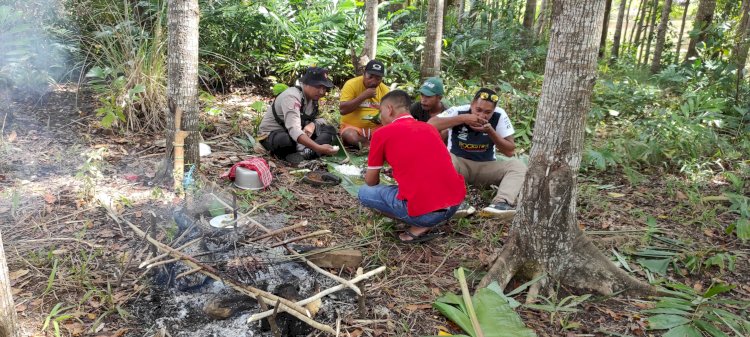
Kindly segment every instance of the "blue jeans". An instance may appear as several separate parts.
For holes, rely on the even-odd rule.
[[[397,200],[398,186],[394,185],[383,185],[369,186],[365,185],[359,188],[358,197],[363,206],[374,209],[388,216],[413,226],[422,227],[433,227],[442,223],[450,219],[456,212],[459,206],[457,205],[441,210],[414,217],[407,214],[407,202],[402,200]]]

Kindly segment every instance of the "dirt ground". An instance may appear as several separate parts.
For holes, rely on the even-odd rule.
[[[164,326],[157,325],[155,315],[169,300],[164,297],[180,295],[179,289],[165,292],[152,273],[138,266],[148,257],[149,247],[130,227],[114,221],[100,204],[104,199],[117,215],[144,230],[151,228],[159,240],[174,239],[172,213],[189,205],[172,193],[170,186],[152,182],[165,153],[159,142],[163,135],[121,133],[98,128],[93,99],[73,86],[60,86],[42,98],[15,99],[0,106],[0,116],[6,114],[0,156],[0,228],[10,268],[12,288],[23,336],[166,336]],[[461,293],[452,271],[461,266],[469,272],[470,286],[477,283],[503,244],[509,225],[477,217],[451,221],[442,237],[422,245],[404,245],[393,238],[398,225],[364,210],[342,187],[310,187],[280,161],[266,157],[271,162],[275,182],[265,191],[239,193],[239,210],[252,213],[259,219],[283,215],[287,225],[306,220],[309,225],[289,236],[329,229],[330,233],[296,243],[316,247],[346,247],[360,249],[365,257],[361,267],[366,271],[385,265],[387,270],[366,284],[366,309],[363,316],[350,299],[341,296],[326,300],[317,319],[334,327],[340,319],[340,336],[420,336],[437,334],[440,328],[456,334],[461,331],[436,311],[431,304],[445,292]],[[631,184],[621,172],[584,173],[580,178],[578,208],[580,224],[605,254],[615,260],[614,250],[626,258],[634,276],[644,281],[649,276],[684,283],[699,291],[719,281],[737,285],[727,298],[750,301],[750,271],[746,262],[750,247],[724,231],[738,217],[719,196],[730,184],[718,175],[698,188],[679,177],[655,173],[646,175],[638,184]],[[664,331],[647,331],[646,316],[640,311],[653,307],[654,299],[593,296],[572,311],[517,308],[523,322],[540,336],[652,336]],[[234,163],[252,155],[237,139],[253,133],[252,116],[243,116],[251,102],[263,99],[247,92],[221,97],[217,103],[225,113],[218,116],[202,116],[205,142],[212,147],[212,154],[202,158],[199,187],[225,194],[233,188],[218,177]],[[635,262],[637,250],[662,248],[667,240],[679,254],[663,277],[648,272]],[[700,262],[721,253],[737,257],[733,267],[704,266],[692,273],[683,261],[695,255]],[[489,202],[492,191],[471,189],[470,202],[479,209]],[[330,270],[346,279],[354,277],[355,269]],[[559,287],[557,299],[550,298],[548,303],[557,303],[569,293]],[[270,332],[244,334],[236,331],[224,335],[271,336]],[[184,336],[213,335],[204,331]],[[526,280],[511,283],[512,289]]]

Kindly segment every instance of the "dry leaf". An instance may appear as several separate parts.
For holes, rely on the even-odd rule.
[[[418,310],[428,309],[432,308],[432,304],[412,304],[405,306],[405,308],[408,311],[412,312]]]
[[[686,200],[688,199],[686,195],[682,192],[678,190],[677,192],[676,190],[675,197],[679,200]]]
[[[52,204],[57,200],[55,196],[50,193],[46,193],[43,198],[48,204]]]
[[[25,304],[17,304],[15,308],[16,312],[19,313],[25,311],[27,309],[27,305]]]
[[[26,275],[30,272],[28,269],[21,269],[12,272],[9,274],[10,280],[16,280]]]
[[[363,334],[363,330],[361,329],[357,329],[349,333],[349,335],[352,337],[358,337],[362,335]]]
[[[71,323],[67,323],[62,325],[74,336],[81,336],[85,330],[84,325],[78,322],[73,322]]]
[[[625,196],[625,194],[613,192],[608,192],[608,195],[613,198],[621,198]]]
[[[17,138],[17,134],[15,130],[8,135],[7,140],[10,143],[14,142]]]
[[[102,238],[111,238],[115,236],[115,233],[110,229],[104,229],[106,230],[99,231],[98,236]]]

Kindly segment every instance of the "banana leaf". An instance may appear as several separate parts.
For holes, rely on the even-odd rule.
[[[478,290],[472,298],[473,305],[480,325],[484,333],[484,337],[535,337],[536,335],[532,330],[525,327],[520,317],[511,307],[508,301],[494,291],[484,288]],[[473,328],[463,300],[459,295],[449,293],[436,300],[433,307],[459,326],[471,337],[477,337]]]

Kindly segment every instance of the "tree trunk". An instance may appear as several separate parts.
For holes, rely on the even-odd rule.
[[[622,30],[621,36],[622,36],[621,42],[624,44],[625,41],[627,41],[627,34],[629,26],[629,19],[631,6],[634,0],[631,0],[627,1],[627,7],[625,11],[624,20],[624,26]],[[619,56],[619,52],[618,50],[618,54]]]
[[[0,233],[0,337],[15,337],[19,336],[17,329],[15,307],[13,302],[8,268],[3,246],[2,233]]]
[[[526,2],[523,20],[523,25],[528,31],[532,31],[534,25],[534,21],[536,14],[536,10],[537,0],[527,0]]]
[[[716,4],[716,0],[700,0],[696,16],[693,26],[693,30],[690,34],[691,37],[685,58],[685,62],[690,62],[690,59],[698,56],[697,50],[696,48],[699,43],[705,40],[707,28],[711,25]]]
[[[440,75],[440,69],[442,45],[442,36],[443,16],[444,0],[429,0],[428,13],[423,60],[420,73],[422,78],[432,77]]]
[[[463,19],[465,7],[465,0],[460,0],[458,1],[457,16],[457,22],[459,27],[461,27],[461,24]]]
[[[641,0],[639,5],[639,9],[638,13],[636,17],[637,22],[634,22],[633,28],[635,31],[635,36],[631,31],[631,40],[630,42],[631,46],[635,48],[637,53],[644,25],[644,22],[646,18],[646,14],[648,6],[648,0]]]
[[[622,31],[623,20],[625,15],[626,0],[621,0],[618,12],[618,15],[614,34],[613,39],[613,45],[611,51],[611,60],[617,59],[619,55],[619,50]]]
[[[198,144],[200,140],[198,110],[198,71],[199,39],[199,9],[198,0],[168,0],[168,24],[167,93],[168,99],[183,112],[180,129],[189,133],[185,141],[185,156],[184,161],[185,167],[194,164],[196,168],[200,165]],[[166,173],[171,176],[174,160],[173,145],[175,133],[174,110],[167,114],[167,124]]]
[[[585,118],[590,109],[591,95],[596,76],[597,56],[605,0],[557,0],[554,5],[549,47],[535,128],[535,135],[529,161],[529,167],[522,190],[518,210],[510,230],[509,239],[486,276],[481,280],[479,287],[486,286],[495,279],[503,288],[517,272],[525,276],[546,274],[553,283],[560,282],[562,286],[610,295],[621,290],[632,294],[652,292],[649,286],[633,278],[617,267],[595,247],[578,226],[576,215],[576,183],[584,142]]]
[[[651,45],[654,35],[658,5],[659,1],[658,0],[654,0],[653,5],[649,19],[650,23],[649,24],[647,33],[646,38],[646,46],[643,52],[642,63],[639,57],[639,64],[647,64],[649,56]]]
[[[365,0],[365,41],[363,50],[358,65],[355,65],[355,69],[360,70],[371,60],[375,59],[377,52],[378,12],[378,0]]]
[[[686,0],[684,7],[685,7],[678,36],[678,39],[676,47],[675,54],[674,62],[675,64],[679,62],[679,58],[682,44],[682,40],[684,31],[684,28],[686,23],[686,19],[690,3],[690,0]]]
[[[663,51],[669,19],[670,14],[671,10],[672,0],[665,0],[662,11],[661,15],[661,19],[657,30],[657,34],[655,46],[654,53],[651,66],[651,73],[654,74],[660,71],[661,67],[661,56]]]
[[[543,0],[540,7],[540,11],[536,22],[534,30],[537,38],[541,38],[544,34],[546,24],[549,20],[550,11],[551,8],[550,3],[554,0]]]
[[[743,74],[748,55],[748,51],[750,47],[750,0],[743,0],[740,13],[741,17],[740,21],[737,26],[736,42],[731,55],[731,60],[737,70],[738,81],[744,77]]]
[[[599,51],[598,52],[598,57],[600,58],[604,57],[605,53],[609,22],[610,20],[610,16],[612,0],[605,0],[605,8],[603,26],[601,34]]]

